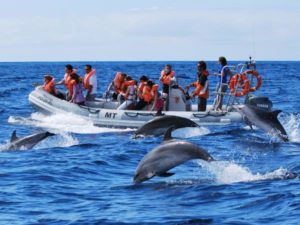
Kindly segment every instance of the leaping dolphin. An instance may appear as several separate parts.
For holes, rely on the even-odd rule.
[[[41,141],[47,138],[47,137],[55,135],[55,134],[48,132],[42,132],[24,137],[22,138],[18,138],[16,135],[16,131],[13,131],[10,142],[8,148],[8,150],[18,150],[23,148],[26,149],[31,149],[37,144]]]
[[[152,177],[157,176],[166,177],[174,175],[174,173],[169,173],[168,171],[173,168],[189,160],[194,159],[201,159],[207,161],[211,161],[213,160],[212,156],[204,150],[193,144],[185,141],[177,140],[172,139],[171,134],[173,127],[170,127],[166,132],[164,138],[164,142],[160,145],[145,155],[143,159],[140,162],[138,166],[133,180],[135,184],[141,183],[152,178]]]
[[[174,129],[177,129],[187,127],[199,127],[199,125],[193,121],[189,119],[183,117],[168,115],[164,115],[156,117],[155,118],[149,121],[138,129],[135,133],[134,137],[145,136],[149,135],[158,136],[164,134],[169,127],[174,127]]]
[[[284,128],[280,122],[279,121],[277,117],[281,110],[269,111],[263,110],[251,105],[246,105],[240,108],[239,109],[240,112],[244,117],[245,122],[250,126],[254,125],[272,135],[274,135],[286,142],[289,141],[288,136]]]

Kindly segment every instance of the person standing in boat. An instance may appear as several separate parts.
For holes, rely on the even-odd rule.
[[[136,84],[137,84],[135,80],[133,80],[131,76],[127,76],[125,79],[124,86],[124,92],[123,90],[120,94],[125,100],[117,109],[119,110],[132,109],[134,108],[134,104],[136,99],[136,91],[137,87]]]
[[[159,80],[162,82],[163,86],[163,98],[166,98],[169,92],[169,88],[171,77],[172,79],[175,75],[175,73],[172,69],[171,65],[167,64],[163,70],[161,72]]]
[[[227,60],[225,57],[221,56],[221,58],[220,56],[218,62],[220,65],[220,69],[217,75],[218,76],[218,81],[217,94],[216,98],[214,102],[214,110],[220,111],[222,110],[223,100],[224,94],[226,93],[228,84],[228,75],[231,79],[232,74],[230,70],[227,66]]]
[[[192,98],[196,96],[198,96],[199,100],[198,105],[198,111],[206,111],[207,104],[207,100],[209,96],[209,90],[208,79],[209,73],[207,70],[207,66],[205,62],[204,61],[200,61],[198,64],[198,80],[195,82],[187,86],[187,90],[188,89],[191,87],[195,87],[195,89],[191,96]]]
[[[68,91],[67,95],[67,99],[65,100],[70,100],[72,97],[72,88],[73,88],[71,84],[71,75],[76,73],[76,71],[73,67],[72,65],[68,64],[65,67],[65,74],[63,79],[57,83],[56,84],[56,85],[60,85],[64,84]]]
[[[85,101],[85,99],[83,93],[83,86],[81,77],[78,74],[74,73],[75,74],[71,74],[71,78],[70,85],[72,88],[72,95],[70,100],[68,101],[79,105],[84,105]]]
[[[111,82],[106,91],[106,94],[108,94],[113,87],[114,91],[114,94],[113,92],[112,98],[115,100],[117,100],[118,96],[121,92],[123,88],[123,84],[127,75],[126,73],[118,72],[117,72],[113,81]]]
[[[87,91],[86,97],[86,101],[94,101],[96,97],[97,93],[97,83],[96,70],[92,68],[92,66],[88,64],[86,66],[85,64],[85,69],[86,73],[84,77],[84,87]]]

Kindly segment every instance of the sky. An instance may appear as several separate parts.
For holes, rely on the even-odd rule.
[[[0,20],[0,62],[15,61],[133,61],[216,60],[219,56],[224,55],[230,60],[245,60],[251,55],[257,60],[300,60],[300,0],[228,0],[224,1],[218,0],[60,0],[43,1],[38,0],[0,0],[1,7]]]

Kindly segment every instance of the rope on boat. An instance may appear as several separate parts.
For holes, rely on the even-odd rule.
[[[203,115],[201,114],[195,114],[194,112],[193,116],[197,118],[204,118],[208,116],[216,117],[220,117],[225,115],[228,113],[224,112],[226,113],[216,114],[211,114],[210,111],[209,112]]]
[[[154,116],[157,114],[149,113],[133,113],[125,112],[124,114],[129,117],[133,117],[144,116]]]

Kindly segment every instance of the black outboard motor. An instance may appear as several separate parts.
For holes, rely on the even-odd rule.
[[[273,111],[272,110],[273,103],[272,102],[268,97],[250,97],[246,100],[245,104],[247,105],[254,106],[256,108],[269,112]]]

